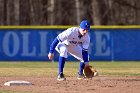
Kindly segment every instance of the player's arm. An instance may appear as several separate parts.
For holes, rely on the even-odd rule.
[[[52,60],[54,56],[54,53],[53,55],[55,48],[59,42],[63,42],[65,40],[70,36],[71,32],[71,30],[70,32],[71,28],[66,30],[65,31],[59,34],[54,40],[50,46],[50,50],[48,56],[49,59]]]
[[[50,49],[49,53],[54,53],[55,48],[59,42],[58,38],[56,37],[52,43],[50,47]]]
[[[50,50],[48,56],[49,59],[52,60],[54,56],[54,53],[53,55],[55,48],[59,42],[58,38],[56,37],[50,46]]]
[[[90,38],[89,37],[83,42],[82,49],[82,54],[85,65],[88,65],[89,60],[88,47],[89,49]]]
[[[87,50],[83,49],[82,48],[82,53],[83,59],[85,64],[88,64],[89,60],[88,54],[88,50],[86,49]]]

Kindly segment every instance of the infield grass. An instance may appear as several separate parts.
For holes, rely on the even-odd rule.
[[[57,72],[58,66],[57,62],[0,62],[0,76],[57,76]],[[99,73],[99,75],[120,76],[140,76],[140,62],[128,61],[130,62],[123,61],[125,62],[99,62],[95,61],[97,62],[90,62],[90,65],[94,67]],[[77,74],[79,66],[79,62],[66,62],[65,65],[64,72],[66,76],[77,76]]]

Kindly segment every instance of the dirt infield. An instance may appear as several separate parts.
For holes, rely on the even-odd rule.
[[[67,77],[67,80],[65,81],[61,81],[61,82],[56,80],[56,77],[0,77],[0,90],[20,91],[22,91],[36,93],[140,93],[140,76],[130,76],[124,77],[106,76],[97,76],[99,77],[95,77],[91,80],[77,80],[77,78],[75,77]],[[8,81],[12,81],[10,80],[25,80],[33,83],[33,85],[29,86],[4,86],[4,82]]]

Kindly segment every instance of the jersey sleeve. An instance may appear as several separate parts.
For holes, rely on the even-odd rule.
[[[57,36],[57,39],[62,42],[66,40],[66,38],[67,40],[70,35],[71,35],[72,31],[72,28],[70,28],[61,33]]]
[[[59,42],[60,41],[56,38],[55,38],[50,47],[50,49],[49,53],[53,53],[55,48]]]
[[[86,37],[82,44],[82,47],[84,51],[88,51],[89,46],[90,42],[90,38],[88,34],[87,39]]]
[[[90,42],[90,38],[87,34],[87,36],[84,40],[82,46],[82,54],[84,62],[87,63],[89,62],[88,50]]]

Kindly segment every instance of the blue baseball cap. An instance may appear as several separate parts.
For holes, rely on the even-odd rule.
[[[80,26],[81,28],[86,30],[90,30],[90,22],[87,20],[83,20],[80,24]]]

